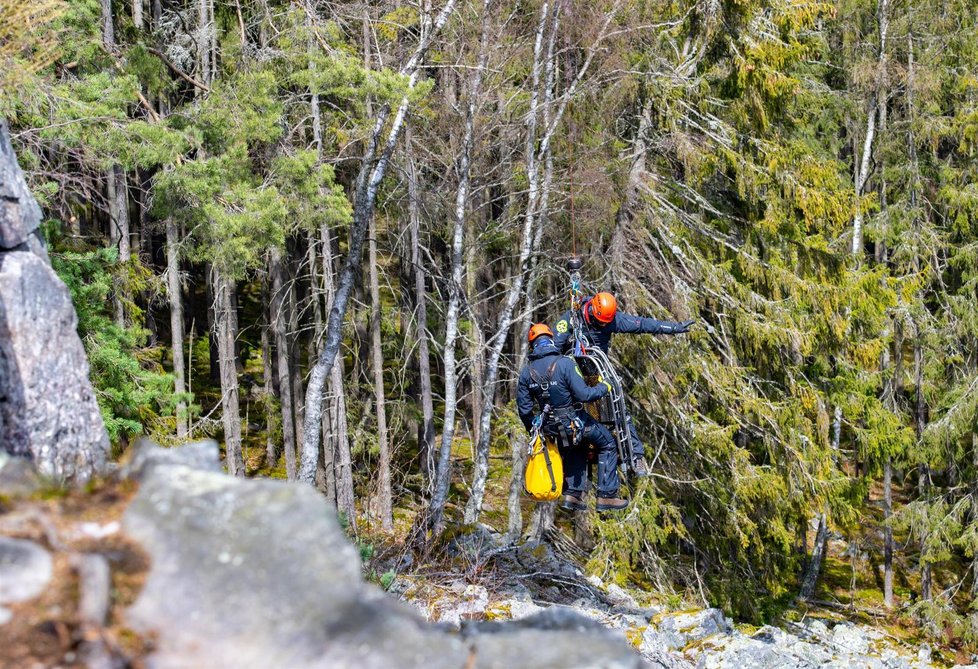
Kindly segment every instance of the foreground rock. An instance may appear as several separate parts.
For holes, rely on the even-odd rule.
[[[362,581],[359,552],[347,541],[331,509],[311,487],[273,481],[230,478],[220,472],[216,443],[202,442],[176,450],[141,444],[117,475],[124,480],[91,493],[73,492],[57,503],[22,497],[0,506],[0,558],[0,666],[146,667],[150,669],[193,669],[204,667],[316,669],[329,667],[538,668],[772,669],[865,667],[875,669],[930,669],[938,666],[927,647],[901,646],[869,627],[810,619],[798,626],[739,629],[717,609],[669,611],[642,602],[643,596],[584,575],[575,563],[562,557],[559,543],[506,546],[496,534],[478,528],[476,541],[456,540],[459,551],[485,551],[484,557],[465,552],[462,561],[472,567],[456,576],[397,578],[392,588],[407,604]]]
[[[5,124],[0,120],[0,448],[11,454],[29,457],[43,475],[62,480],[85,481],[103,467],[108,449],[108,440],[88,374],[89,367],[77,330],[77,318],[67,289],[51,268],[37,231],[40,220],[40,211],[26,184],[13,152]]]
[[[932,660],[929,647],[901,645],[871,627],[809,618],[804,624],[791,624],[789,630],[769,626],[749,631],[739,629],[717,609],[674,611],[640,606],[630,594],[619,587],[582,574],[576,564],[562,559],[546,544],[508,547],[483,543],[480,550],[489,555],[479,573],[489,574],[483,583],[463,582],[433,583],[421,577],[400,576],[392,588],[405,600],[413,604],[429,619],[466,630],[483,628],[487,621],[532,619],[556,613],[583,617],[612,631],[634,646],[650,666],[659,669],[931,669],[946,666]],[[476,529],[473,535],[485,535],[485,531]],[[479,559],[474,555],[466,556],[471,561]]]
[[[153,562],[145,587],[125,616],[136,632],[156,638],[156,647],[146,664],[155,669],[213,666],[306,669],[333,667],[423,667],[427,669],[475,667],[642,667],[641,657],[619,638],[575,615],[487,628],[468,636],[446,632],[425,622],[415,611],[362,582],[358,552],[349,544],[325,500],[311,488],[267,480],[243,480],[174,463],[171,450],[168,464],[156,456],[154,466],[141,468],[142,486],[124,516],[124,531],[144,547]],[[212,461],[217,462],[217,446],[213,446]],[[192,458],[199,464],[199,448]]]
[[[33,542],[0,536],[0,624],[6,623],[12,615],[3,605],[17,603],[36,597],[47,587],[52,575],[52,559],[48,552]]]

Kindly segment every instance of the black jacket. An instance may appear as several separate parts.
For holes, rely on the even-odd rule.
[[[526,429],[530,431],[535,414],[541,412],[545,401],[545,393],[540,383],[549,383],[549,397],[551,409],[567,408],[576,402],[590,402],[602,397],[609,391],[608,386],[602,383],[592,387],[586,383],[577,364],[572,357],[562,356],[552,341],[545,338],[538,341],[529,355],[529,361],[520,374],[517,393],[517,407],[519,415]]]
[[[592,318],[588,324],[583,312],[589,300],[585,300],[582,312],[579,316],[582,332],[591,344],[608,353],[612,335],[616,333],[681,334],[687,331],[681,323],[636,316],[618,312],[611,323],[603,324]],[[572,327],[572,310],[567,310],[555,324],[555,345],[562,351],[569,351],[574,343]]]

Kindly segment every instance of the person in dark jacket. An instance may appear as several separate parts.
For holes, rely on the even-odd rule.
[[[601,292],[584,300],[575,320],[572,310],[566,311],[556,323],[555,345],[563,352],[571,352],[575,342],[575,322],[579,325],[581,334],[586,338],[590,345],[599,348],[606,353],[609,352],[612,335],[616,333],[639,334],[665,334],[674,335],[687,333],[694,321],[690,320],[682,322],[660,321],[655,319],[625,314],[617,310],[617,300],[611,293]],[[639,438],[629,413],[627,420],[630,433],[634,457],[633,470],[638,477],[648,476],[648,467],[644,457],[645,453],[644,445]]]
[[[519,378],[517,394],[517,407],[519,415],[528,432],[532,432],[535,421],[539,420],[542,433],[557,439],[564,465],[565,481],[561,507],[570,510],[585,510],[584,495],[587,482],[587,446],[594,446],[597,451],[598,470],[597,479],[597,508],[600,512],[625,508],[629,502],[618,497],[619,486],[617,445],[611,432],[583,410],[580,403],[593,401],[606,395],[611,388],[605,383],[589,387],[573,358],[562,355],[554,343],[553,332],[546,324],[537,324],[530,328],[529,339],[532,350]]]

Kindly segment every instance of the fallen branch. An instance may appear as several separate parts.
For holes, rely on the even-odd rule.
[[[161,51],[152,47],[147,47],[147,51],[159,57],[168,67],[172,72],[182,79],[193,85],[204,92],[210,92],[210,88],[182,70],[175,64]]]

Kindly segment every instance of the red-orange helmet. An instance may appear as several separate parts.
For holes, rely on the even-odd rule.
[[[604,324],[610,323],[614,320],[617,309],[617,302],[615,297],[610,293],[602,292],[596,294],[589,302],[588,312],[598,321]]]
[[[544,335],[553,338],[554,336],[550,327],[544,323],[536,323],[529,329],[528,338],[529,343],[533,343],[539,336]]]

